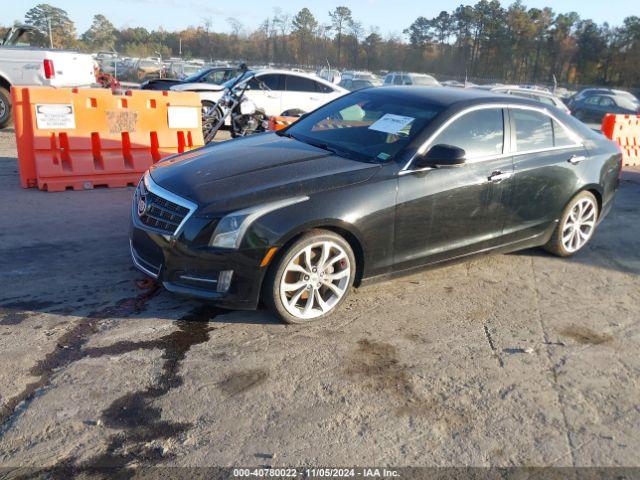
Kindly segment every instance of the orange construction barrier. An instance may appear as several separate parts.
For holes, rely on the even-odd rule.
[[[285,116],[273,116],[269,118],[269,130],[273,131],[280,130],[288,126],[293,123],[299,119],[299,117]]]
[[[171,92],[136,90],[128,91],[123,95],[115,95],[110,89],[58,89],[50,87],[12,87],[11,91],[21,184],[22,188],[37,187],[42,190],[55,191],[86,189],[98,186],[119,187],[136,184],[142,175],[152,164],[169,155],[189,150],[204,145],[201,123],[201,102],[198,94],[191,92]]]
[[[640,165],[640,115],[624,115],[606,114],[601,125],[601,130],[606,137],[614,141],[621,147],[623,156],[623,165]]]

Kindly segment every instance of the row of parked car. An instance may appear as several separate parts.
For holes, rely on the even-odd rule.
[[[340,72],[330,69],[321,69],[311,74],[298,69],[288,70],[259,67],[253,68],[255,85],[249,85],[247,96],[269,116],[278,115],[291,110],[307,112],[347,92],[380,86],[421,86],[434,87],[445,86],[477,89],[532,99],[540,103],[552,106],[573,115],[584,123],[599,124],[606,113],[627,114],[640,114],[640,101],[632,94],[626,91],[603,88],[588,88],[563,98],[546,88],[532,85],[506,85],[502,84],[478,85],[452,81],[440,82],[433,76],[421,73],[399,72],[389,72],[383,77],[364,71],[350,71]],[[141,85],[142,89],[194,91],[200,92],[204,106],[211,106],[216,103],[225,87],[239,74],[239,67],[229,65],[204,68],[183,79],[151,79]]]
[[[213,66],[207,64],[204,60],[200,59],[185,60],[181,58],[172,58],[164,59],[160,57],[150,57],[138,58],[134,57],[120,56],[115,52],[99,52],[93,55],[96,62],[99,66],[101,72],[117,77],[120,80],[142,82],[157,79],[174,79],[183,80],[201,71],[206,67]]]

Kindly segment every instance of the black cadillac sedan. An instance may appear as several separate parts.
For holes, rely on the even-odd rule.
[[[411,87],[386,87],[359,91],[338,99],[306,115],[285,130],[212,145],[159,162],[145,174],[136,191],[132,207],[131,250],[134,264],[170,291],[206,299],[231,309],[255,309],[262,301],[285,322],[300,323],[327,317],[342,304],[352,285],[484,252],[507,252],[541,245],[560,257],[575,254],[585,246],[612,205],[621,167],[621,155],[616,145],[559,110],[529,100],[472,90]]]

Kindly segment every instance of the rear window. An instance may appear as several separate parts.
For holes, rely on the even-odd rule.
[[[318,93],[331,93],[334,91],[331,87],[324,84],[320,82],[314,81],[315,88]]]
[[[511,110],[513,116],[516,128],[516,151],[520,152],[550,148],[554,146],[553,136],[552,119],[546,115],[535,111],[516,109]]]

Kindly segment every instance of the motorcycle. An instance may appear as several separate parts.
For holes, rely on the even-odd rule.
[[[249,78],[244,75],[246,67],[230,87],[226,88],[223,94],[216,104],[210,107],[203,107],[202,123],[205,145],[213,141],[217,133],[229,117],[230,133],[233,138],[265,131],[268,127],[268,118],[264,110],[257,107],[253,101],[246,97],[245,93],[249,86]],[[269,89],[261,81],[260,88]]]

